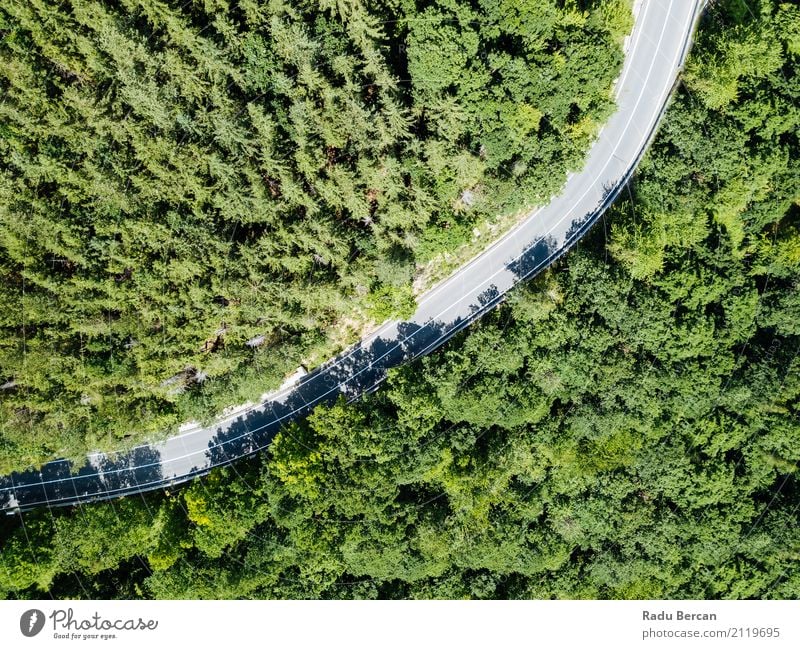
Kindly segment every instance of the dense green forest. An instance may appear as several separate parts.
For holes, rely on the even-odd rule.
[[[366,326],[413,310],[412,281],[427,261],[468,241],[476,225],[545,200],[581,162],[595,132],[613,108],[610,89],[622,63],[622,40],[632,24],[628,0],[382,0],[378,2],[214,0],[188,3],[176,0],[8,0],[0,8],[0,460],[0,472],[99,448],[118,448],[122,437],[162,432],[188,419],[205,417],[271,389],[302,362],[313,365],[357,338]]]
[[[800,598],[800,357],[800,168],[799,8],[772,0],[723,0],[704,18],[683,82],[629,191],[580,245],[548,272],[513,293],[507,303],[429,357],[394,372],[384,389],[351,405],[335,404],[284,430],[264,457],[217,471],[179,491],[8,519],[1,530],[0,589],[8,597],[149,597]]]

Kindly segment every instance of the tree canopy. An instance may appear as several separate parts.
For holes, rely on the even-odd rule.
[[[413,309],[412,283],[418,265],[469,240],[476,224],[545,199],[580,162],[594,132],[612,108],[610,88],[622,62],[621,42],[632,22],[627,0],[494,2],[454,0],[384,0],[374,3],[240,0],[187,3],[174,0],[12,0],[0,6],[0,328],[0,473],[138,439],[258,396],[300,364],[321,362],[372,323]]]
[[[320,407],[306,420],[286,426],[265,456],[215,472],[181,490],[55,512],[32,512],[0,530],[0,591],[11,597],[68,597],[627,598],[797,598],[800,594],[800,528],[797,524],[800,433],[800,144],[798,140],[797,7],[769,0],[747,4],[726,0],[705,17],[682,84],[627,196],[612,208],[604,222],[548,272],[514,292],[506,304],[426,358],[393,372],[386,388],[355,403]],[[737,70],[736,91],[722,103],[705,78],[709,67],[729,60],[752,42],[770,43],[753,57],[767,57]]]

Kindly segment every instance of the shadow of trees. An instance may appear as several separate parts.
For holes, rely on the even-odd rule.
[[[41,469],[15,473],[10,476],[0,478],[0,508],[6,510],[25,510],[40,506],[56,507],[107,499],[144,491],[159,487],[163,482],[160,452],[153,446],[141,446],[127,452],[116,454],[112,457],[104,454],[94,456],[76,472],[72,463],[63,459],[45,464]]]
[[[470,306],[468,315],[459,317],[449,322],[431,321],[421,324],[413,322],[400,322],[396,324],[396,335],[392,337],[378,337],[366,343],[360,342],[347,352],[303,377],[290,393],[238,418],[224,429],[220,427],[209,443],[207,454],[210,466],[220,466],[267,448],[283,425],[297,418],[305,416],[320,404],[333,402],[341,396],[351,401],[376,389],[387,376],[388,370],[419,357],[440,346],[456,333],[476,320],[483,313],[497,304],[503,296],[496,286],[492,285],[478,296],[476,303]]]
[[[178,474],[164,475],[163,468],[172,458],[162,456],[157,446],[143,446],[111,456],[98,455],[76,472],[70,462],[62,460],[45,464],[40,471],[32,470],[0,478],[0,508],[9,511],[38,507],[69,505],[148,491],[182,482],[267,448],[281,428],[290,421],[307,415],[319,404],[332,402],[341,396],[351,401],[376,389],[387,376],[388,370],[432,351],[501,302],[506,293],[493,284],[478,295],[466,314],[448,322],[430,321],[425,323],[399,322],[393,328],[396,335],[363,341],[305,376],[288,392],[216,427],[210,437],[203,461]],[[527,247],[520,256],[507,264],[505,268],[515,275],[515,282],[530,278],[550,265],[586,233],[624,186],[624,181],[615,185],[605,186],[601,200],[596,208],[573,221],[561,240],[553,236],[543,237]]]

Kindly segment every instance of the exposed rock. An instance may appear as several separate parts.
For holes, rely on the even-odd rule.
[[[185,375],[181,372],[170,377],[161,382],[161,387],[167,387],[173,385],[182,380],[183,380]]]
[[[249,347],[254,348],[259,346],[263,344],[267,338],[263,334],[254,337],[248,340],[245,344]]]

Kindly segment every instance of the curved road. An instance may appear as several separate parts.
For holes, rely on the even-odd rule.
[[[704,0],[641,0],[636,7],[635,25],[628,41],[624,66],[615,88],[618,108],[601,131],[581,172],[570,175],[561,193],[547,205],[530,213],[518,226],[421,298],[416,313],[409,321],[385,323],[379,330],[301,379],[298,383],[272,394],[262,404],[227,415],[208,427],[183,427],[180,434],[157,444],[140,446],[128,452],[91,454],[80,469],[65,460],[49,462],[39,471],[32,470],[0,478],[0,508],[10,513],[42,506],[71,505],[152,490],[182,482],[266,448],[283,423],[309,413],[316,404],[333,400],[343,393],[349,400],[374,389],[385,377],[387,369],[429,352],[497,304],[514,285],[547,267],[583,236],[625,185],[652,138],[685,59]]]

